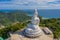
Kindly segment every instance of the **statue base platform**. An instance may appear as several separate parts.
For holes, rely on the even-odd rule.
[[[22,29],[22,31],[18,30],[18,31],[11,35],[10,39],[7,40],[53,40],[53,36],[52,35],[48,35],[44,34],[43,30],[41,36],[34,38],[32,38],[24,36],[23,31]]]

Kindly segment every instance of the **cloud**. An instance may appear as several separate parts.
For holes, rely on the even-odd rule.
[[[8,2],[7,1],[3,2],[0,2],[0,9],[36,9],[34,8],[42,9],[60,9],[60,0],[12,0]],[[1,5],[2,5],[2,6],[1,7]],[[57,7],[58,8],[56,8],[56,7]]]

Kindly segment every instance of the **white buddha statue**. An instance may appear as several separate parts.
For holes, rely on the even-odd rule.
[[[31,21],[31,23],[29,23],[24,31],[24,34],[29,37],[36,37],[41,35],[41,30],[39,26],[40,18],[39,20],[37,9],[35,9],[35,11]]]
[[[33,16],[31,22],[33,23],[31,24],[38,25],[39,25],[40,19],[39,20],[37,9],[35,9],[35,12]]]

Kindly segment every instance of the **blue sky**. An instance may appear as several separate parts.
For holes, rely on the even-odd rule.
[[[34,8],[41,9],[60,9],[60,0],[0,0],[0,9],[36,9]]]

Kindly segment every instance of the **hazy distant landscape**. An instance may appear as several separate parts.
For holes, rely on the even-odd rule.
[[[33,15],[34,11],[33,9],[27,10],[29,9],[25,10],[0,10],[0,24],[3,25],[1,24],[7,25],[17,21],[22,22],[23,22],[24,19],[25,21],[29,19],[28,17],[31,17]],[[38,10],[39,16],[43,18],[60,18],[60,10],[53,10],[55,9],[51,10],[53,9],[49,10],[48,9],[42,10],[44,9],[40,10],[42,9]]]
[[[39,16],[41,16],[45,18],[60,18],[60,9],[38,9]],[[19,11],[25,12],[29,15],[32,16],[34,12],[34,9],[24,9],[20,10],[16,10]],[[9,13],[10,12],[17,11],[15,10],[0,10],[0,12],[4,12]]]

